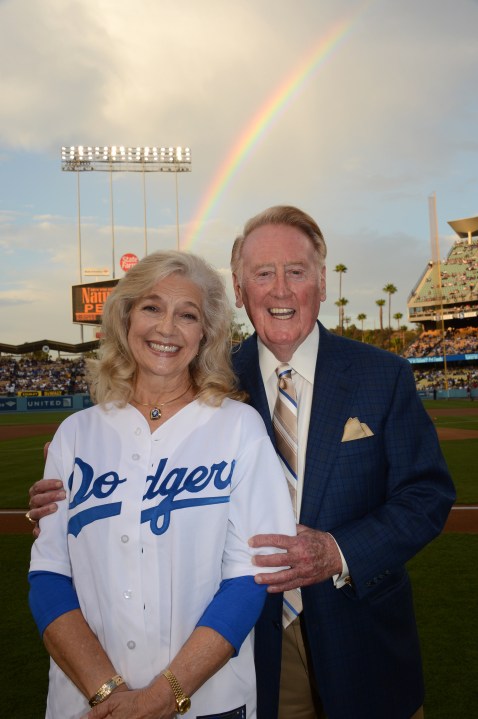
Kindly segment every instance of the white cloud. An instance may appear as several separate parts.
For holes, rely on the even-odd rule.
[[[235,161],[192,247],[221,269],[228,268],[230,248],[245,219],[266,206],[283,202],[298,205],[315,216],[329,241],[329,299],[320,312],[327,324],[335,324],[338,283],[332,267],[341,261],[349,267],[344,288],[352,318],[364,311],[370,319],[378,314],[375,301],[387,281],[400,288],[391,301],[405,316],[408,295],[429,257],[428,195],[436,191],[441,237],[450,236],[447,220],[476,214],[478,104],[473,92],[478,64],[477,28],[478,4],[469,0],[446,2],[330,0],[244,0],[240,3],[221,0],[8,0],[0,3],[0,183],[0,246],[2,250],[2,338],[11,343],[59,332],[66,342],[80,333],[70,322],[69,289],[79,278],[76,177],[59,169],[59,149],[62,144],[188,144],[192,149],[192,173],[179,177],[180,238],[188,238],[192,220],[224,167],[249,129],[251,152]],[[82,267],[112,265],[111,197],[108,173],[86,173],[81,179]],[[126,250],[142,254],[144,243],[143,195],[139,176],[114,177],[114,223],[116,259]],[[176,195],[172,176],[147,177],[148,250],[176,246]],[[259,132],[260,117],[267,117],[268,106],[337,22],[355,12],[357,17],[333,52],[306,80],[300,92]],[[258,143],[253,144],[254,119]]]

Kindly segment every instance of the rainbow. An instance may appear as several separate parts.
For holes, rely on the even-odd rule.
[[[215,174],[213,179],[198,205],[188,229],[187,237],[182,249],[190,250],[199,237],[202,228],[234,176],[258,143],[267,130],[286,110],[349,34],[359,18],[371,3],[371,0],[363,3],[350,15],[334,24],[324,36],[313,47],[273,93],[266,100],[242,132]]]

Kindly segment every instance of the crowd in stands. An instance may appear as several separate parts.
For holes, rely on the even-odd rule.
[[[447,357],[466,354],[478,353],[478,328],[474,327],[457,328],[448,328],[445,332],[445,343],[440,329],[424,331],[414,342],[407,347],[402,356],[409,358],[427,358],[442,357],[444,344]],[[431,389],[462,389],[475,392],[478,388],[478,362],[464,364],[447,365],[446,377],[442,363],[439,367],[418,365],[413,366],[414,374],[418,390]]]
[[[84,393],[88,392],[85,377],[85,363],[83,358],[77,359],[38,360],[30,357],[16,358],[6,356],[0,358],[0,396],[14,396],[24,391],[57,392],[61,394],[69,394]]]
[[[85,362],[83,358],[75,359],[64,358],[40,360],[29,357],[19,357],[2,356],[0,360],[0,396],[15,396],[24,392],[53,392],[65,395],[69,395],[88,392],[85,376]],[[446,331],[445,340],[447,356],[468,353],[478,353],[478,328],[450,329]],[[434,357],[444,355],[441,330],[424,331],[403,353],[406,358],[417,358]],[[478,388],[478,364],[447,368],[447,382],[450,389],[466,389],[470,387],[475,390]],[[445,386],[445,376],[442,367],[430,367],[425,368],[414,365],[414,372],[418,389],[436,388],[442,390]]]
[[[451,367],[447,366],[446,378],[444,368],[431,368],[423,369],[413,368],[416,384],[418,390],[433,389],[441,390],[448,389],[452,390],[456,389],[473,390],[474,393],[478,388],[478,367]]]
[[[445,333],[445,350],[447,356],[465,354],[478,353],[478,328],[474,327],[467,327],[458,329],[448,328]],[[408,358],[419,358],[443,356],[443,343],[441,330],[430,330],[422,333],[419,338],[406,348],[403,355]]]
[[[415,299],[423,302],[438,301],[442,298],[447,305],[447,311],[457,312],[461,310],[473,309],[473,305],[467,305],[461,304],[470,299],[478,300],[478,242],[474,238],[471,244],[467,241],[455,243],[446,259],[440,263],[440,281],[439,284],[434,274],[433,263],[429,262],[429,268],[422,283],[413,293]],[[453,307],[449,304],[460,303]]]

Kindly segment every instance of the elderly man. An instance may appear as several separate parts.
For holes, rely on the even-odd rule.
[[[421,717],[424,694],[419,644],[409,579],[404,564],[441,531],[456,495],[433,426],[419,400],[408,362],[387,352],[331,334],[317,320],[321,302],[326,299],[325,242],[316,221],[297,208],[278,205],[250,219],[234,245],[231,262],[237,307],[244,306],[256,331],[233,355],[234,368],[254,407],[261,413],[284,467],[298,523],[298,537],[262,535],[250,539],[254,547],[264,547],[264,559],[256,558],[256,564],[273,565],[266,548],[272,546],[284,549],[278,564],[291,567],[274,575],[257,575],[256,581],[268,582],[268,600],[256,628],[255,642],[258,685],[258,719],[413,719]],[[51,480],[42,485],[52,491],[38,496],[38,484],[32,488],[32,519],[54,510],[53,502],[62,497]]]
[[[268,209],[247,222],[232,251],[232,269],[237,307],[244,307],[256,331],[233,356],[235,370],[254,407],[260,412],[283,462],[299,524],[297,538],[263,536],[253,538],[253,546],[277,546],[288,552],[279,559],[292,568],[268,577],[270,597],[256,629],[256,669],[258,677],[258,718],[263,719],[310,719],[327,715],[328,719],[408,719],[421,716],[424,693],[419,645],[409,580],[404,564],[441,531],[456,495],[433,426],[418,398],[409,362],[387,352],[331,334],[317,320],[321,303],[326,298],[325,243],[320,229],[311,217],[294,207],[280,206]],[[288,592],[299,586],[301,593]]]

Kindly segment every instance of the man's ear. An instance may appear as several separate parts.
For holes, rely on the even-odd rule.
[[[232,276],[235,298],[235,307],[239,308],[243,307],[244,303],[243,302],[241,287],[237,276],[234,272]]]
[[[324,265],[321,270],[319,283],[320,281],[320,301],[323,302],[326,300],[326,266]]]

